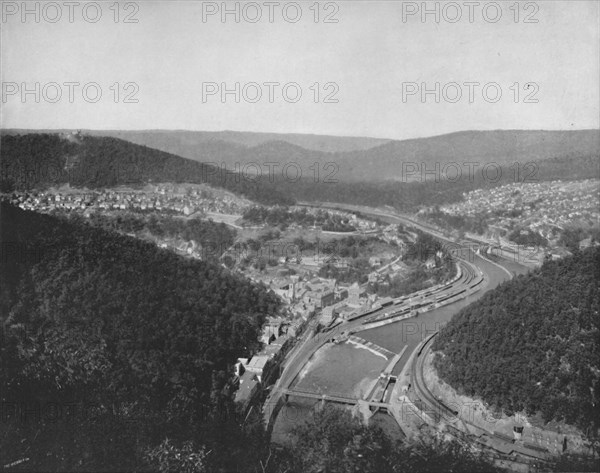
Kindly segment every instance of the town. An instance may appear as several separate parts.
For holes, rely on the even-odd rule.
[[[523,246],[538,251],[542,257],[547,254],[560,257],[569,254],[567,247],[572,243],[584,248],[597,244],[600,236],[600,211],[598,207],[600,182],[597,178],[577,181],[556,181],[533,183],[515,183],[490,189],[478,189],[464,194],[461,202],[444,205],[437,210],[425,209],[418,215],[427,220],[432,220],[438,224],[454,220],[459,228],[464,221],[476,222],[465,232],[470,238],[483,239],[508,247]],[[577,239],[574,243],[567,240],[571,234]]]
[[[65,185],[57,189],[49,189],[45,191],[25,193],[14,193],[4,198],[26,210],[34,210],[42,212],[63,211],[75,211],[82,212],[84,216],[95,211],[128,210],[140,212],[149,211],[178,213],[185,216],[219,214],[234,214],[239,213],[251,203],[232,194],[202,185],[189,184],[184,186],[170,185],[158,185],[146,184],[143,188],[137,189],[123,187],[111,189],[91,190],[75,188]]]
[[[0,470],[5,471],[124,471],[168,473],[343,473],[486,472],[493,473],[598,472],[600,453],[600,167],[600,2],[589,0],[482,2],[369,1],[251,2],[86,2],[79,11],[72,2],[3,2],[0,48],[3,80],[0,119]]]
[[[266,287],[279,297],[284,307],[278,316],[269,318],[261,335],[262,349],[249,359],[240,358],[235,369],[239,388],[234,399],[242,406],[249,405],[260,391],[259,387],[271,381],[285,355],[299,337],[307,332],[316,333],[350,319],[376,311],[392,303],[392,297],[378,295],[376,288],[386,288],[394,281],[409,281],[416,267],[422,265],[425,271],[440,271],[441,254],[432,254],[415,263],[407,260],[408,246],[415,243],[417,234],[396,224],[389,224],[351,212],[306,206],[293,206],[288,209],[257,207],[251,202],[228,192],[203,185],[181,184],[146,184],[141,190],[124,187],[94,190],[72,188],[67,185],[42,191],[5,194],[1,197],[23,209],[71,218],[76,215],[95,223],[100,215],[115,223],[126,217],[147,219],[159,217],[184,222],[209,221],[226,225],[235,236],[235,242],[219,248],[212,248],[213,241],[184,240],[180,234],[157,236],[145,231],[123,233],[154,242],[158,247],[173,251],[187,258],[202,260],[210,256],[217,256],[223,266]],[[274,216],[285,220],[284,225],[268,220]],[[432,280],[424,282],[424,287],[434,285]]]

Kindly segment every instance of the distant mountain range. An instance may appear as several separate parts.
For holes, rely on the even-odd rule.
[[[371,149],[364,153],[357,152],[349,153],[346,168],[354,178],[361,176],[367,180],[396,180],[407,177],[406,167],[403,175],[402,163],[414,163],[428,170],[434,169],[437,162],[442,167],[447,163],[457,163],[462,167],[465,162],[478,163],[479,167],[489,163],[507,165],[517,162],[524,164],[531,161],[540,161],[557,157],[594,154],[600,153],[600,130],[562,131],[539,131],[504,130],[500,131],[467,131],[427,138],[390,142]]]
[[[227,142],[211,141],[198,145],[195,150],[212,153],[205,162],[184,158],[175,154],[112,137],[73,133],[20,133],[2,130],[0,146],[0,187],[2,191],[38,189],[66,182],[79,187],[108,187],[124,184],[134,185],[155,182],[205,183],[215,187],[220,187],[265,205],[290,205],[297,201],[325,201],[371,206],[391,206],[404,212],[461,201],[464,194],[479,188],[489,188],[517,182],[535,182],[600,178],[600,155],[597,131],[561,132],[466,132],[426,139],[387,143],[368,150],[342,153],[319,153],[282,141],[268,141],[252,147]],[[303,178],[297,181],[276,173],[273,180],[267,173],[259,177],[231,171],[238,168],[231,163],[236,161],[247,163],[297,163],[303,167]],[[424,175],[418,171],[411,175],[403,174],[402,162],[420,164],[428,171],[434,170],[437,163],[456,162],[464,173],[459,180],[451,180],[452,170],[446,176]],[[332,181],[323,179],[329,171],[324,162],[342,163]],[[320,155],[328,160],[319,163],[320,175],[318,180],[314,179],[314,162]],[[498,163],[486,176],[482,171],[483,165],[493,162]],[[468,162],[480,164],[472,175],[464,164]],[[397,160],[393,157],[396,152],[406,158]],[[515,161],[521,163],[520,167],[513,166]],[[535,160],[535,165],[524,165]]]
[[[285,192],[279,192],[266,180],[257,182],[206,164],[116,138],[72,133],[34,133],[22,135],[2,134],[0,142],[0,191],[43,189],[50,186],[68,183],[76,187],[100,188],[121,185],[136,185],[155,182],[205,183],[214,187],[219,187],[264,204],[290,204],[294,202]]]
[[[381,139],[292,134],[257,133],[228,131],[218,132],[153,130],[141,131],[119,131],[81,130],[85,134],[100,136],[110,136],[198,161],[217,164],[233,170],[236,164],[256,163],[264,167],[264,163],[280,163],[280,170],[286,163],[295,162],[306,176],[315,162],[319,162],[322,170],[325,163],[334,162],[338,168],[334,178],[344,181],[378,182],[385,181],[409,181],[415,178],[414,165],[425,170],[433,170],[438,162],[442,169],[447,163],[456,163],[466,171],[465,162],[476,163],[480,168],[489,162],[507,166],[514,162],[525,163],[559,157],[596,154],[600,153],[600,130],[550,131],[501,130],[495,131],[466,131],[431,137],[398,141]],[[4,134],[68,131],[73,130],[2,130]]]
[[[254,147],[268,142],[281,141],[313,151],[326,152],[343,152],[365,150],[392,141],[388,139],[362,137],[351,137],[324,135],[285,133],[287,134],[276,133],[243,132],[226,130],[214,132],[209,131],[165,130],[88,130],[82,129],[80,132],[95,136],[109,136],[159,149],[165,146],[171,148],[170,152],[193,159],[195,156],[186,156],[187,151],[193,153],[194,147],[204,145],[210,153],[211,147],[225,146],[230,145],[231,150],[237,150]],[[14,133],[43,133],[72,132],[72,129],[43,129],[37,130],[11,129],[4,131]]]

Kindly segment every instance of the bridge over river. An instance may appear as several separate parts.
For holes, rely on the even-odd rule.
[[[341,394],[333,394],[331,393],[327,394],[306,390],[294,388],[292,389],[287,388],[285,389],[279,389],[278,392],[284,396],[286,401],[290,395],[291,396],[318,400],[323,401],[333,402],[350,405],[355,405],[359,403],[359,401],[366,403],[371,407],[380,408],[388,408],[390,404],[380,402],[368,401],[351,397]]]
[[[386,377],[394,378],[400,374],[413,353],[425,338],[433,332],[439,330],[454,314],[506,280],[512,277],[511,272],[495,262],[489,260],[473,249],[473,245],[453,242],[429,228],[425,228],[413,222],[407,222],[406,218],[378,210],[361,208],[362,213],[378,216],[391,223],[410,224],[442,240],[454,254],[462,269],[458,280],[449,287],[443,289],[442,297],[449,297],[448,304],[429,310],[407,320],[400,320],[392,324],[370,328],[365,326],[363,319],[344,321],[338,328],[340,332],[350,333],[384,349],[383,354],[394,365],[385,370]],[[371,400],[355,399],[346,395],[331,392],[326,394],[296,389],[293,384],[298,375],[314,353],[329,341],[322,336],[312,337],[308,333],[286,359],[282,373],[268,399],[269,405],[277,405],[277,400],[283,397],[286,402],[290,396],[321,401],[329,401],[348,405],[369,406],[385,408],[390,412],[397,410],[393,405],[380,401],[391,400],[388,396],[380,397],[382,390],[378,389],[366,397]],[[270,431],[277,431],[281,436],[286,429],[285,414],[279,427],[275,427],[278,409],[270,410],[264,409],[265,422]],[[459,300],[454,298],[460,290],[465,297]],[[391,360],[388,356],[391,352],[399,355]],[[483,279],[485,283],[477,284],[477,287],[470,287]]]

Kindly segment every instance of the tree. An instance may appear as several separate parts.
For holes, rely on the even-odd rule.
[[[597,355],[599,326],[600,294],[597,283],[600,278],[600,248],[589,248],[557,261],[546,260],[541,268],[504,283],[461,311],[442,329],[433,346],[436,352],[435,364],[439,374],[446,382],[472,396],[481,396],[483,400],[510,415],[515,412],[539,413],[546,422],[553,419],[561,420],[597,435],[600,424],[600,401],[597,386],[600,381],[600,366]]]
[[[422,438],[410,443],[393,443],[379,427],[365,426],[347,410],[335,407],[328,404],[321,409],[314,411],[314,417],[292,430],[293,440],[280,451],[272,465],[272,472],[316,472],[344,473],[348,472],[397,473],[406,473],[427,471],[436,472],[498,472],[499,470],[481,455],[473,453],[455,441],[446,441]]]
[[[193,443],[188,441],[183,443],[182,447],[178,448],[169,439],[165,439],[161,444],[148,452],[147,457],[148,463],[162,473],[203,473],[208,472],[206,458],[208,455],[204,447],[199,448],[194,448]]]
[[[316,472],[327,471],[332,473],[353,471],[370,472],[378,472],[390,471],[389,466],[386,462],[391,451],[391,443],[379,428],[369,428],[364,426],[346,410],[326,405],[321,409],[314,412],[314,417],[293,430],[294,441],[292,446],[286,447],[279,457],[277,462],[280,469],[296,472]]]

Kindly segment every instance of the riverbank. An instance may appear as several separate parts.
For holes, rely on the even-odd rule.
[[[434,353],[429,352],[426,356],[423,366],[423,380],[428,389],[445,404],[458,412],[456,418],[451,421],[461,426],[468,425],[466,422],[488,433],[514,439],[513,426],[523,426],[521,441],[526,444],[533,445],[541,449],[546,449],[551,455],[560,455],[565,445],[570,453],[589,454],[582,435],[575,427],[567,424],[556,424],[554,429],[544,428],[534,425],[525,413],[517,413],[511,416],[493,410],[487,407],[481,399],[467,396],[458,392],[455,388],[441,380],[433,364]],[[479,431],[469,431],[474,434],[479,435]]]

